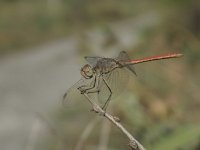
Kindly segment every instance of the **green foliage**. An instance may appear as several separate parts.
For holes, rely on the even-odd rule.
[[[128,3],[120,1],[111,1],[107,3],[106,2],[92,1],[87,0],[83,1],[78,0],[74,1],[72,0],[52,2],[47,0],[48,1],[35,1],[31,0],[27,1],[21,0],[12,0],[8,1],[0,1],[0,36],[1,34],[0,43],[0,54],[7,53],[8,51],[12,51],[19,50],[26,47],[36,44],[54,39],[60,37],[60,38],[66,36],[70,33],[76,32],[90,28],[92,26],[96,26],[128,17],[134,14],[134,12]],[[132,4],[134,3],[130,1]]]
[[[182,127],[176,130],[171,134],[168,135],[164,137],[161,137],[159,141],[156,141],[156,145],[151,148],[148,149],[151,150],[170,150],[178,150],[191,149],[198,150],[194,148],[200,143],[199,136],[200,138],[200,128],[199,124],[195,125],[182,125]]]

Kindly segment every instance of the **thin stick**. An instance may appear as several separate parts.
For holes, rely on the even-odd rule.
[[[154,56],[145,58],[133,60],[129,60],[124,63],[127,65],[132,65],[145,62],[157,60],[165,59],[176,58],[184,56],[182,55],[184,54],[176,53],[171,53],[173,54],[169,54]]]
[[[94,111],[105,117],[117,127],[127,136],[129,140],[129,144],[128,144],[131,148],[133,150],[145,150],[145,149],[131,134],[114,118],[116,117],[114,117],[103,110],[98,104],[91,100],[89,96],[85,93],[83,95],[87,98],[89,102],[92,106]]]

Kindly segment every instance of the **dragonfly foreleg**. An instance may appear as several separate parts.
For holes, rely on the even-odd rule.
[[[87,93],[85,94],[92,93],[96,93],[100,91],[97,89],[99,80],[96,78],[98,78],[95,74],[94,80],[93,78],[94,82],[93,80],[90,85],[84,85],[78,88],[79,91],[80,89],[81,93],[82,94]]]
[[[112,95],[112,91],[109,85],[105,79],[103,78],[105,77],[102,77],[103,81],[107,87],[110,93],[110,94],[108,98],[102,108],[102,109],[106,111],[108,104],[110,101]]]
[[[95,79],[96,77],[96,79],[94,83],[94,84],[93,88],[87,89],[87,93],[99,93],[100,92],[99,88],[99,84],[100,80],[98,75],[96,75]]]

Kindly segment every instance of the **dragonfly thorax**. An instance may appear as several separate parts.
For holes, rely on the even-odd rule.
[[[102,58],[101,60],[97,62],[94,68],[95,72],[97,72],[98,75],[98,73],[102,74],[106,74],[109,73],[116,68],[120,67],[116,60],[115,59],[107,58]]]
[[[93,77],[94,73],[92,67],[88,64],[86,64],[86,65],[82,67],[80,72],[83,77],[87,79],[89,79]]]

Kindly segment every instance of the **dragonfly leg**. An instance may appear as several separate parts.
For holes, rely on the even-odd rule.
[[[91,83],[93,84],[88,85],[84,85],[78,88],[79,91],[80,89],[81,93],[81,94],[88,93],[86,94],[91,93],[95,93],[99,92],[98,88],[97,90],[98,84],[97,76],[95,74],[94,82]]]
[[[95,79],[93,87],[89,89],[87,89],[87,93],[99,93],[100,92],[99,87],[99,80],[100,82],[99,77],[98,75],[94,77],[96,78]]]
[[[107,82],[104,78],[105,77],[102,77],[103,81],[109,90],[110,94],[108,98],[102,108],[102,109],[106,111],[108,104],[110,101],[112,95],[112,91],[108,83]]]

